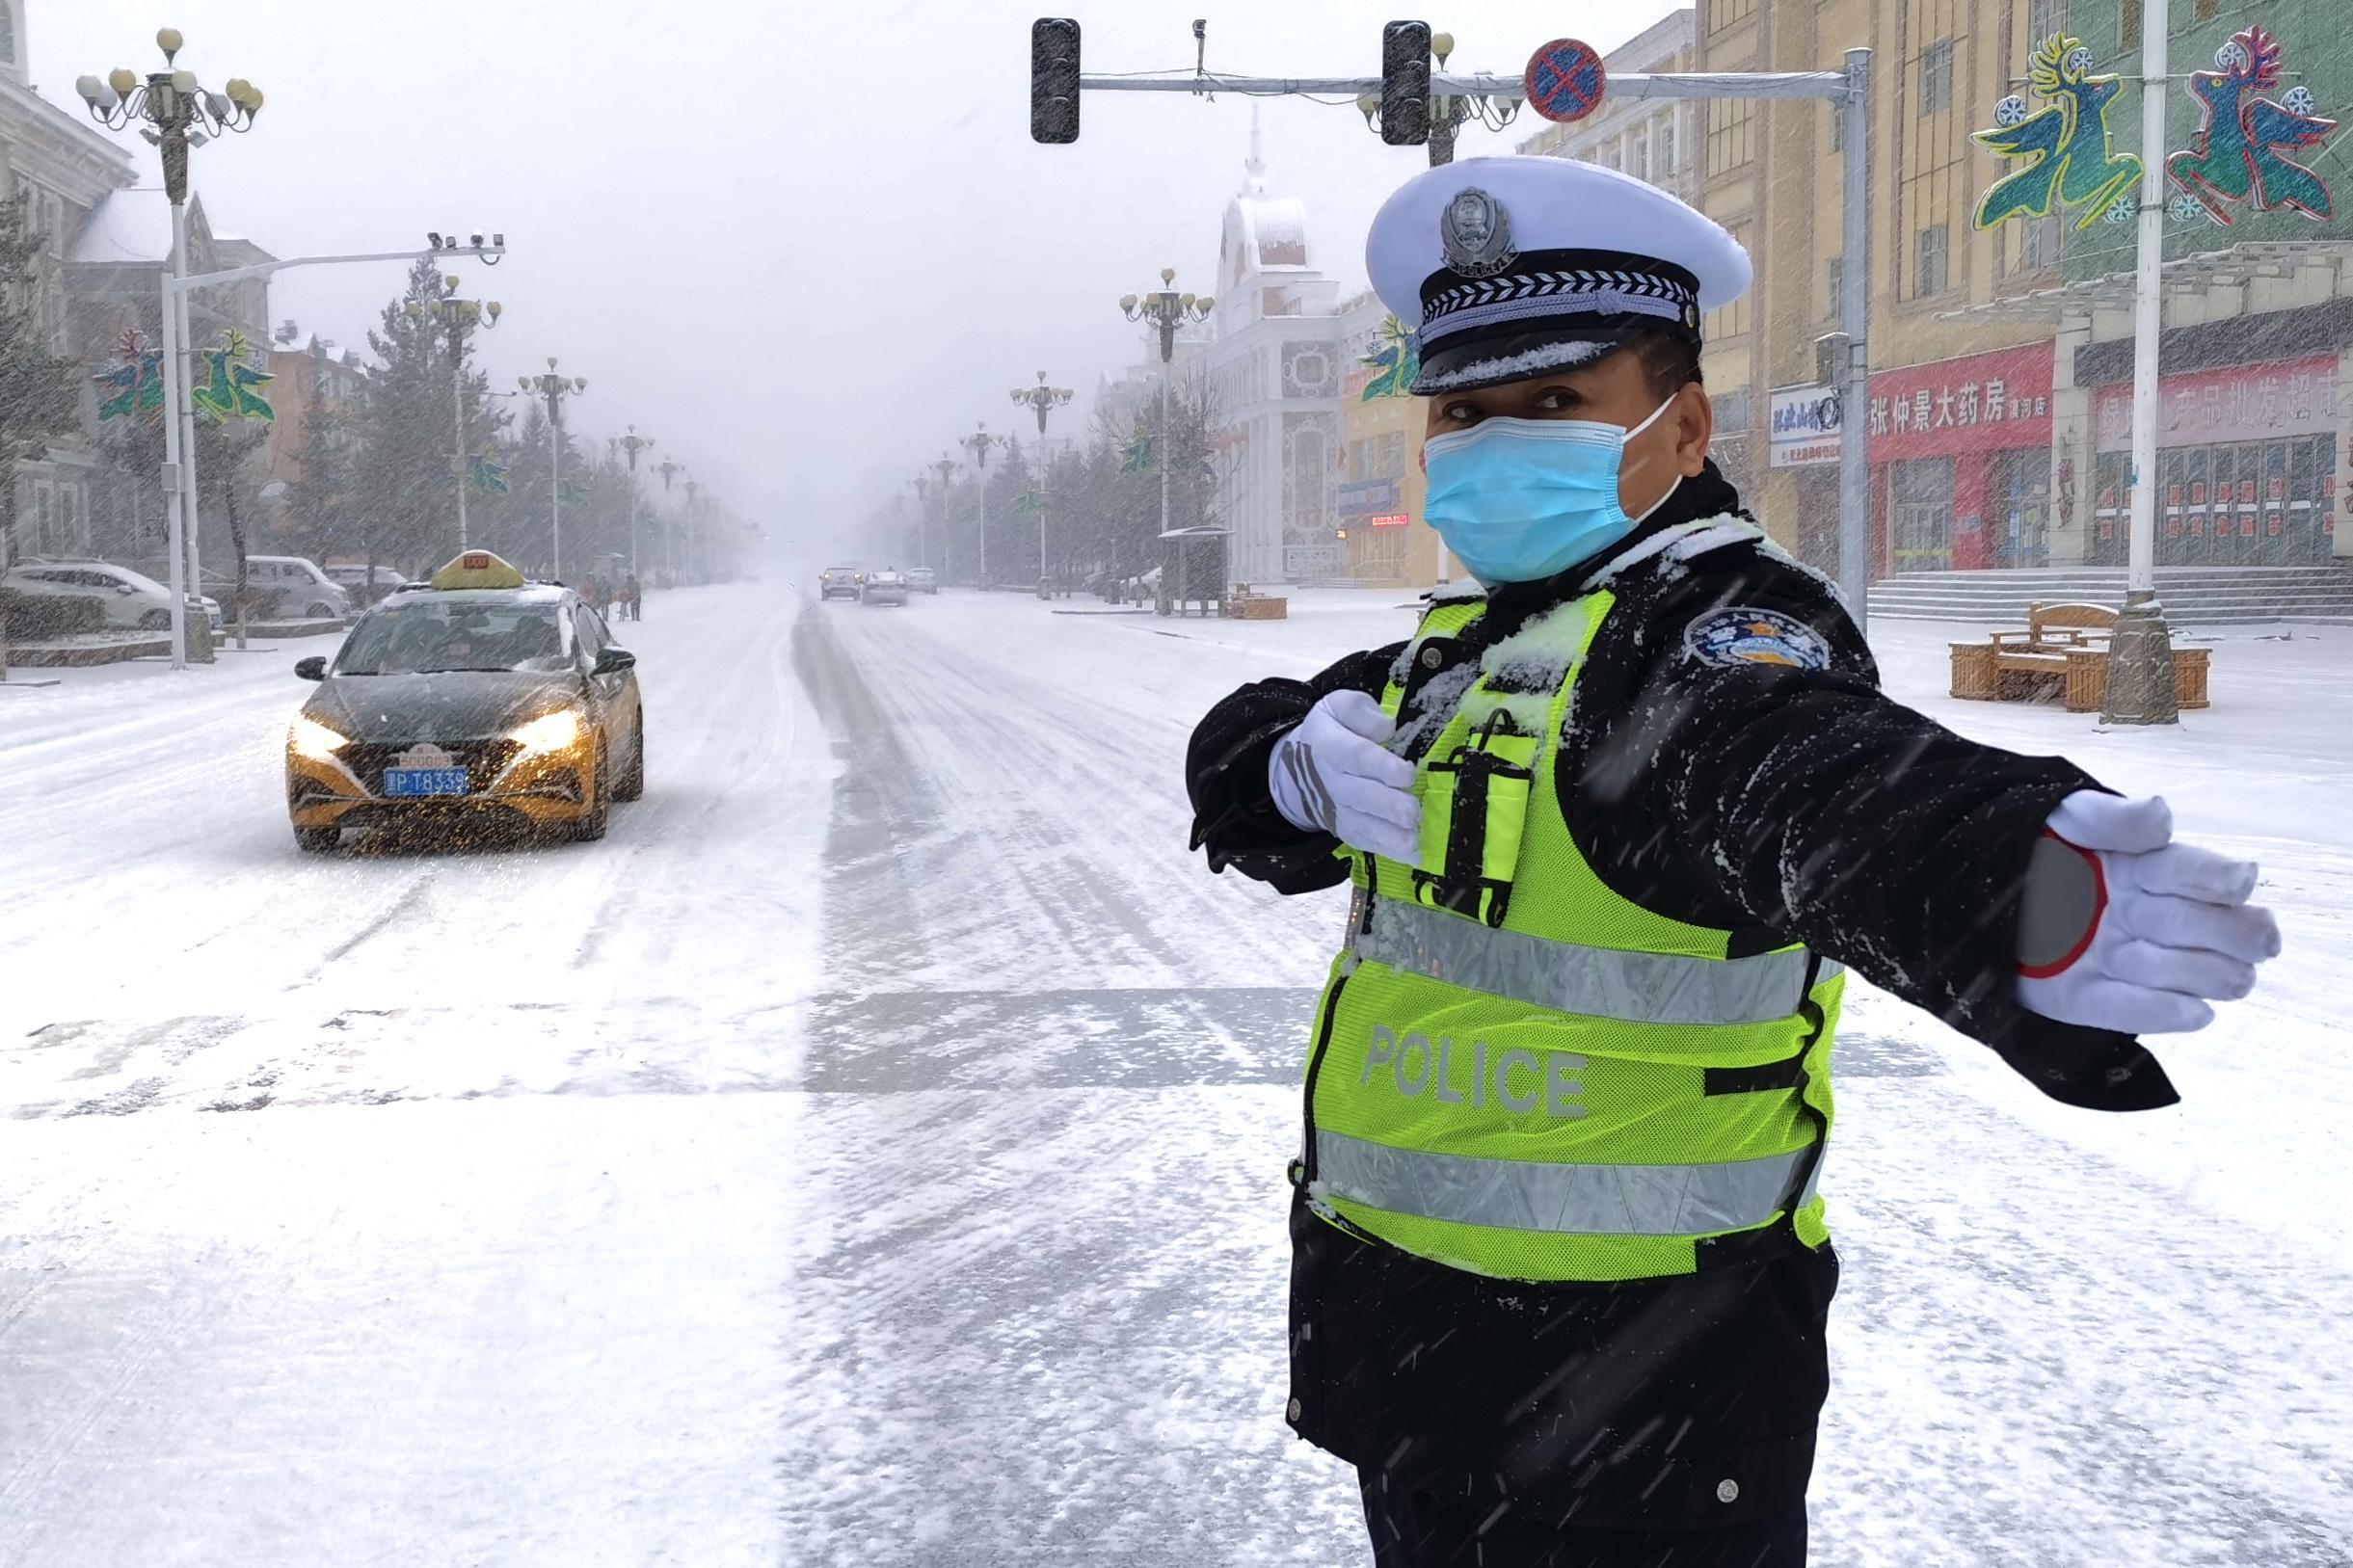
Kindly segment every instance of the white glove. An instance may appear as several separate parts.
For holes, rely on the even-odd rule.
[[[1348,691],[1324,697],[1272,750],[1269,784],[1277,811],[1297,828],[1329,833],[1350,846],[1385,858],[1410,863],[1418,858],[1421,807],[1411,788],[1415,774],[1414,764],[1383,749],[1396,728],[1377,702],[1362,692]]]
[[[2258,882],[2259,866],[2172,839],[2172,813],[2161,798],[2132,800],[2087,789],[2067,797],[2048,820],[2047,830],[2098,870],[2069,890],[2071,865],[2037,864],[2029,873],[2021,928],[2020,1002],[2032,1011],[2067,1023],[2136,1034],[2199,1030],[2213,1020],[2210,1000],[2241,999],[2255,988],[2256,965],[2279,954],[2282,938],[2271,911],[2248,902]]]

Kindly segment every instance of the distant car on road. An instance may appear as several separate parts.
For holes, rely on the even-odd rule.
[[[425,584],[404,587],[362,616],[332,662],[317,655],[296,663],[297,676],[321,682],[291,726],[286,750],[287,799],[295,837],[303,851],[321,854],[337,846],[343,829],[434,823],[452,827],[495,816],[534,828],[561,825],[582,841],[604,837],[610,803],[639,799],[645,779],[643,712],[632,654],[614,645],[601,617],[569,588],[526,581],[511,565],[484,550],[458,556]]]
[[[866,575],[862,570],[854,567],[840,566],[824,570],[820,579],[820,601],[839,596],[854,599],[861,598]]]
[[[356,608],[365,608],[397,590],[410,580],[406,574],[389,566],[379,565],[371,569],[363,564],[331,564],[324,566],[325,573],[350,597]]]
[[[862,600],[869,605],[880,604],[906,605],[909,598],[909,585],[907,577],[897,571],[886,569],[867,574],[863,587]]]
[[[349,620],[353,612],[353,596],[315,563],[305,557],[250,554],[246,559],[248,587],[277,594],[277,613],[290,618]]]
[[[936,572],[930,568],[909,569],[905,574],[910,590],[933,596],[937,595],[939,590]]]
[[[128,568],[89,560],[21,561],[0,577],[6,587],[29,596],[92,598],[100,601],[109,627],[161,630],[171,626],[171,592],[165,585]],[[216,634],[223,629],[224,618],[220,604],[210,598],[192,595],[187,599],[193,612],[203,615]]]

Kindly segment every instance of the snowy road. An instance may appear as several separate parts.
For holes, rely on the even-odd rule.
[[[300,647],[241,654],[178,680],[147,668],[88,673],[0,705],[0,1563],[1344,1564],[1364,1560],[1350,1479],[1282,1426],[1283,1164],[1296,1138],[1298,1037],[1342,911],[1328,897],[1285,902],[1187,857],[1178,756],[1201,706],[1236,682],[1404,633],[1410,617],[1363,595],[1308,598],[1289,624],[1187,624],[948,595],[899,611],[792,607],[751,588],[664,596],[625,638],[645,661],[651,786],[599,845],[300,858],[284,826],[278,758]],[[2260,854],[2292,943],[2262,1000],[2167,1054],[2188,1104],[2107,1122],[2046,1105],[1980,1050],[1873,993],[1857,999],[1841,1043],[1839,1136],[1827,1183],[1847,1275],[1832,1317],[1835,1387],[1814,1495],[1818,1564],[2343,1568],[2353,1557],[2353,1175],[2335,1149],[2353,1099],[2340,1003],[2353,978],[2353,824],[2345,821],[2343,645],[2237,643],[2217,657],[2217,712],[2168,735],[2103,735],[2049,710],[1963,708],[1938,698],[1937,630],[1893,631],[1890,680],[1945,719],[2011,745],[2067,750],[2123,788],[2163,788],[2207,839]]]

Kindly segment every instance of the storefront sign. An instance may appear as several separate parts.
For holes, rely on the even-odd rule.
[[[2053,347],[2047,343],[1879,372],[1871,376],[1867,425],[1869,461],[1875,465],[1893,461],[2049,445],[2052,437],[2051,405]]]
[[[1341,483],[1335,489],[1337,508],[1342,517],[1354,520],[1396,512],[1402,504],[1400,481],[1392,478]]]
[[[1410,523],[1410,518],[1404,512],[1374,517],[1369,519],[1368,526],[1377,528],[1404,527]]]
[[[2164,377],[2160,385],[2159,448],[2290,439],[2303,436],[2333,436],[2337,427],[2335,404],[2338,359],[2334,355],[2302,360]],[[2100,387],[2096,399],[2098,449],[2104,452],[2129,451],[2131,444],[2131,386],[2120,385]],[[2242,483],[2240,501],[2250,504],[2255,500],[2253,480]]]
[[[1771,466],[1777,468],[1834,464],[1839,460],[1841,432],[1840,402],[1833,388],[1816,385],[1777,390],[1771,394]]]

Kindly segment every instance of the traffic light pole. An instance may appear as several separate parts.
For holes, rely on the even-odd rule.
[[[1613,73],[1607,79],[1608,99],[1826,100],[1839,116],[1845,173],[1840,313],[1841,332],[1847,339],[1840,380],[1840,493],[1838,587],[1858,629],[1865,626],[1870,571],[1866,439],[1868,233],[1870,49],[1853,49],[1839,70],[1782,72]],[[1074,142],[1078,134],[1078,98],[1062,96],[1074,80],[1078,92],[1230,93],[1251,96],[1306,95],[1352,97],[1383,92],[1381,76],[1250,77],[1206,72],[1171,77],[1131,77],[1077,73],[1078,31],[1072,22],[1066,34],[1046,36],[1033,29],[1032,137],[1043,142]],[[1486,73],[1429,72],[1426,91],[1428,98],[1483,97],[1497,101],[1525,102],[1524,80]],[[1427,124],[1400,140],[1418,145],[1431,133]],[[1068,72],[1053,81],[1047,71]]]

